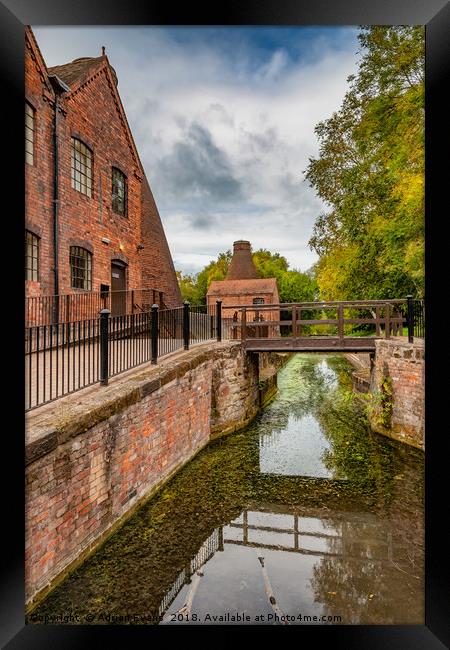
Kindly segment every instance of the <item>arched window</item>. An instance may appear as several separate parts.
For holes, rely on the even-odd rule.
[[[25,276],[26,280],[39,281],[39,260],[40,238],[29,231],[25,231]]]
[[[85,144],[76,138],[72,138],[71,163],[71,175],[72,187],[76,190],[90,197],[92,196],[92,152]]]
[[[31,105],[26,102],[25,105],[25,161],[29,164],[34,165],[34,144],[35,122],[35,111]]]
[[[118,168],[112,167],[112,208],[114,212],[123,216],[126,216],[127,209],[126,184],[126,177]]]
[[[92,254],[85,249],[77,246],[72,246],[70,249],[71,288],[83,289],[89,291],[92,289]]]

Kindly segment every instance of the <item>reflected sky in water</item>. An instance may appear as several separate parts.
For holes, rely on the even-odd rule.
[[[423,616],[420,573],[390,524],[368,513],[334,513],[326,518],[296,513],[244,510],[241,515],[222,528],[213,555],[192,575],[189,584],[184,584],[164,615],[163,624],[184,624],[190,620],[201,622],[234,624],[234,620],[222,621],[225,611],[231,616],[245,613],[251,620],[242,619],[241,623],[297,624],[304,623],[381,623],[392,618],[393,599],[385,597],[391,588],[397,596],[404,594],[395,604],[396,620],[407,624],[421,621]],[[298,615],[318,618],[302,622]],[[327,617],[342,617],[332,621]]]
[[[278,397],[244,430],[215,442],[201,452],[41,603],[34,612],[38,616],[75,612],[81,617],[93,614],[92,624],[110,624],[100,617],[105,612],[136,617],[129,624],[149,624],[149,615],[163,624],[281,624],[288,619],[288,624],[424,624],[423,559],[423,453],[370,432],[359,404],[344,397],[351,384],[351,367],[341,356],[295,355],[278,375]],[[251,620],[222,620],[236,615],[248,616]]]

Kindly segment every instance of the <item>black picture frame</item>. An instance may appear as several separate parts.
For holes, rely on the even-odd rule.
[[[447,470],[445,411],[447,393],[444,307],[448,300],[445,290],[438,285],[447,270],[437,262],[447,260],[447,240],[441,235],[448,213],[449,164],[449,109],[444,97],[450,78],[450,5],[443,0],[334,0],[277,0],[243,0],[224,3],[209,9],[188,3],[176,9],[168,3],[145,3],[139,0],[117,0],[64,2],[57,0],[4,0],[0,5],[0,63],[2,67],[2,89],[3,133],[11,136],[3,179],[3,237],[12,258],[5,288],[11,318],[3,319],[4,350],[11,354],[11,362],[3,359],[5,416],[3,423],[3,475],[7,480],[3,493],[3,556],[4,560],[0,612],[1,646],[10,649],[91,647],[108,638],[118,643],[138,645],[164,639],[163,635],[181,632],[186,642],[194,631],[209,631],[209,626],[156,627],[38,626],[24,624],[24,490],[23,486],[24,432],[22,355],[23,277],[18,270],[23,241],[24,189],[23,139],[24,59],[24,24],[37,25],[297,25],[426,24],[426,292],[427,318],[426,371],[426,617],[424,626],[306,626],[279,628],[274,634],[298,634],[297,641],[304,645],[306,639],[336,648],[432,650],[450,646],[449,587],[444,579],[449,546],[445,531],[447,502],[444,480]],[[242,627],[220,628],[230,634],[242,634]],[[251,628],[251,634],[262,631],[265,637],[270,628]],[[7,414],[12,415],[11,423],[6,424]]]

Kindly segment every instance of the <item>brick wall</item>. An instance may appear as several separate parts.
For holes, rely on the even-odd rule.
[[[93,548],[114,525],[188,460],[209,441],[211,432],[230,431],[245,425],[258,412],[258,362],[256,356],[245,354],[239,344],[226,342],[200,346],[144,370],[138,369],[128,377],[111,381],[107,387],[86,389],[81,400],[79,392],[27,415],[26,428],[26,596],[28,601],[53,581],[78,558]]]
[[[259,367],[257,354],[245,354],[240,345],[232,345],[215,362],[212,378],[211,431],[212,436],[223,435],[239,429],[251,421],[258,411],[259,407],[259,395],[258,391]]]
[[[390,378],[392,385],[392,411],[390,427],[383,426],[379,421],[379,405],[371,416],[371,425],[374,430],[417,447],[424,448],[424,426],[425,416],[424,393],[424,379],[425,365],[423,340],[417,339],[411,344],[406,341],[378,339],[376,343],[375,363],[371,379],[371,392],[375,395],[380,395],[381,385],[383,377]]]
[[[59,206],[58,210],[59,294],[82,292],[71,287],[70,264],[70,246],[80,246],[92,252],[92,292],[99,292],[101,283],[111,287],[111,262],[116,259],[126,264],[126,289],[146,287],[160,289],[166,293],[166,305],[173,306],[181,305],[181,297],[171,256],[161,221],[133,141],[116,87],[115,75],[106,57],[98,57],[88,73],[59,98],[60,110],[57,117]],[[40,278],[38,283],[26,283],[26,296],[55,294],[54,273],[53,226],[54,145],[53,140],[55,94],[50,83],[46,67],[31,29],[26,29],[25,96],[35,110],[34,165],[26,164],[26,227],[40,238]],[[73,188],[71,182],[71,137],[79,139],[92,150],[93,179],[92,196],[88,196]],[[125,174],[127,181],[127,212],[125,217],[112,210],[112,167],[117,167]]]
[[[92,291],[99,291],[101,283],[111,286],[111,259],[119,259],[127,264],[127,288],[142,288],[142,274],[138,246],[141,242],[141,191],[142,175],[137,158],[134,154],[113,93],[113,81],[107,65],[103,65],[90,80],[77,91],[65,95],[61,100],[65,115],[59,119],[59,206],[60,293],[71,293],[69,254],[70,246],[79,245],[92,251]],[[71,186],[71,137],[80,138],[93,152],[93,188],[91,198]],[[111,175],[112,166],[119,168],[127,177],[127,216],[122,216],[112,211],[111,190],[112,182]],[[101,238],[109,238],[110,244],[103,243]]]
[[[53,130],[53,110],[54,94],[46,74],[45,64],[31,34],[27,33],[25,44],[25,97],[34,110],[34,165],[25,163],[25,203],[26,207],[25,222],[25,227],[41,238],[40,263],[40,282],[26,282],[26,295],[54,294],[53,261],[53,148],[52,144]]]

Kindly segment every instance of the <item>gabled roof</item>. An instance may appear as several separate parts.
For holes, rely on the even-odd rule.
[[[31,54],[31,57],[34,62],[39,75],[47,89],[53,96],[53,89],[48,77],[48,70],[39,47],[32,30],[29,26],[25,26],[25,43]]]
[[[74,83],[88,75],[91,68],[97,64],[102,62],[107,58],[104,56],[97,57],[85,57],[76,59],[69,63],[48,68],[49,75],[55,74],[69,86],[72,86]]]
[[[98,57],[84,57],[76,59],[69,63],[48,68],[49,75],[55,75],[69,86],[70,90],[66,94],[67,99],[74,96],[93,80],[102,70],[105,73],[120,120],[124,128],[132,156],[134,157],[137,168],[144,174],[144,171],[127,119],[117,88],[118,82],[117,75],[114,69],[111,65],[106,54]]]
[[[237,295],[272,294],[277,292],[277,285],[276,278],[259,278],[255,279],[251,279],[212,281],[206,295]]]

